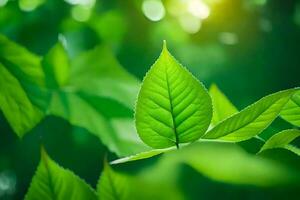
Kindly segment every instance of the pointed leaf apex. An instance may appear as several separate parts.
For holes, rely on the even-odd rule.
[[[168,53],[167,44],[166,40],[163,40],[163,44],[162,53]]]
[[[48,155],[44,146],[42,144],[40,148],[41,156],[41,160],[46,161],[48,160]]]

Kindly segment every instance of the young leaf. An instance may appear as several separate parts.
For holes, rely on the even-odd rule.
[[[295,139],[300,136],[300,130],[294,129],[288,129],[290,130],[285,130],[278,133],[274,135],[269,139],[266,142],[263,146],[260,151],[261,152],[268,149],[280,148],[284,148],[289,150],[295,153],[300,156],[300,149],[289,144],[291,142]]]
[[[201,137],[207,129],[210,123],[212,115],[212,105],[210,97],[205,88],[197,79],[193,77],[191,73],[177,62],[168,51],[165,42],[161,55],[148,72],[143,81],[137,102],[135,114],[137,132],[142,140],[148,145],[155,148],[164,148],[176,145],[178,148],[180,143],[186,143],[195,141]]]
[[[210,125],[214,126],[223,120],[234,114],[238,112],[237,108],[232,104],[229,100],[215,84],[212,84],[209,90],[209,93],[212,99],[213,111],[212,124]]]
[[[39,165],[35,175],[32,180],[29,190],[25,197],[25,200],[66,200],[64,199],[81,200],[83,199],[88,200],[96,200],[97,196],[94,190],[86,183],[70,171],[65,169],[61,167],[52,160],[48,156],[44,150],[42,150],[41,154],[41,161]]]
[[[67,120],[74,125],[86,128],[90,132],[98,137],[110,150],[120,156],[125,156],[144,151],[148,149],[138,137],[134,129],[133,112],[134,97],[138,90],[138,81],[121,67],[108,49],[104,47],[98,47],[84,53],[69,63],[67,55],[61,45],[56,45],[43,60],[43,66],[46,71],[50,72],[47,77],[48,85],[52,90],[52,98],[48,113],[49,114],[61,117]],[[65,70],[59,70],[62,66]],[[62,74],[68,72],[70,74]]]
[[[272,94],[265,97],[236,114],[231,117],[226,119],[205,134],[203,138],[208,139],[215,139],[219,138],[223,140],[234,141],[241,141],[249,139],[257,135],[262,132],[265,128],[269,126],[272,122],[279,114],[282,109],[289,100],[292,95],[300,89],[289,89]]]
[[[24,136],[24,134],[33,128],[41,120],[44,115],[44,110],[48,102],[48,96],[43,88],[45,84],[43,71],[40,65],[40,58],[37,56],[27,51],[27,50],[4,37],[5,36],[0,35],[0,108],[2,111],[8,122],[16,134],[20,137]]]
[[[289,101],[285,106],[281,112],[280,115],[283,119],[289,122],[295,126],[296,126],[300,127],[300,91],[293,95]]]
[[[107,162],[105,162],[104,166],[104,170],[102,173],[97,186],[97,191],[99,198],[99,199],[112,200],[125,200],[129,199],[130,193],[130,186],[132,181],[131,180],[128,176],[114,172]]]

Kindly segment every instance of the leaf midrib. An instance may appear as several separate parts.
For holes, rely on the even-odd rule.
[[[176,125],[175,120],[173,109],[173,100],[171,94],[169,82],[168,72],[167,71],[167,67],[165,68],[166,80],[168,93],[170,105],[170,111],[173,124],[173,129],[175,136],[175,144],[177,149],[179,149],[179,139]]]

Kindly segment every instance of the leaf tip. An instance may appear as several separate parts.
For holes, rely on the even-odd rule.
[[[41,144],[40,149],[41,156],[47,155],[44,145],[42,145]]]
[[[167,43],[166,40],[163,40],[163,44],[162,53],[167,53],[168,51],[167,47]]]
[[[42,160],[46,162],[47,162],[48,158],[48,155],[44,146],[45,145],[41,145],[40,147],[41,159]]]

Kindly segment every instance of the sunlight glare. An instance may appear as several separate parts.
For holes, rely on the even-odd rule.
[[[199,0],[189,0],[188,3],[187,7],[188,11],[189,12],[196,17],[197,17],[201,19],[205,19],[209,16],[210,12],[210,9],[206,4]]]
[[[9,0],[0,0],[0,7],[4,7],[8,1]]]
[[[202,24],[200,20],[196,17],[192,15],[184,15],[179,18],[179,22],[184,31],[189,32],[187,33],[193,34],[197,33],[200,29]]]
[[[144,14],[149,20],[154,21],[158,21],[162,19],[165,15],[165,10],[164,6],[160,0],[145,0],[142,5],[142,10]]]

